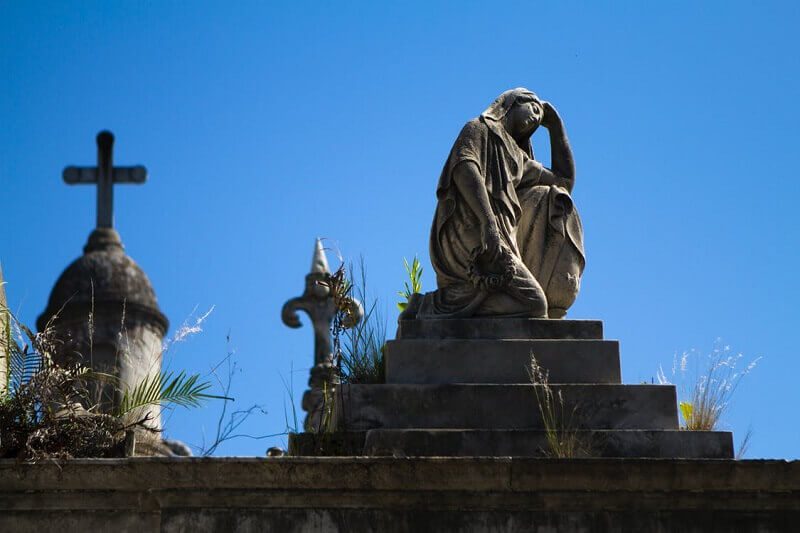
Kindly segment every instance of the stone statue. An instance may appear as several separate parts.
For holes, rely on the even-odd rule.
[[[585,263],[582,225],[570,195],[575,179],[573,156],[562,121],[554,106],[523,87],[503,92],[482,114],[465,125],[455,142],[441,174],[437,189],[438,202],[430,235],[430,257],[437,276],[438,290],[414,299],[402,318],[463,318],[475,316],[562,318],[577,296]],[[534,159],[530,138],[540,125],[549,131],[552,155],[552,168],[546,168]]]

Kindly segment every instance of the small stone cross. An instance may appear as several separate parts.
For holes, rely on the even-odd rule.
[[[98,157],[97,167],[82,167],[70,166],[65,168],[63,172],[63,180],[68,184],[97,184],[97,228],[113,228],[113,184],[129,183],[142,184],[147,180],[147,171],[144,166],[114,167],[112,157],[114,137],[110,131],[102,131],[97,135]]]

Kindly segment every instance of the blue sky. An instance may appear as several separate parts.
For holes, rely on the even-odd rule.
[[[240,370],[232,386],[237,408],[261,403],[269,414],[251,417],[245,430],[254,435],[282,432],[287,395],[280,377],[288,379],[299,402],[312,356],[311,329],[290,330],[280,323],[280,305],[301,293],[317,235],[348,260],[364,255],[370,285],[394,329],[396,292],[404,283],[403,257],[421,256],[425,267],[424,288],[435,288],[426,248],[439,171],[459,129],[505,89],[525,85],[559,108],[573,145],[578,173],[574,197],[586,231],[587,266],[582,291],[569,316],[604,320],[607,337],[621,340],[623,377],[627,383],[648,382],[682,350],[709,351],[717,338],[759,365],[742,382],[723,424],[739,439],[752,427],[749,457],[800,458],[797,326],[799,289],[797,150],[800,115],[800,7],[794,2],[403,2],[0,2],[0,180],[6,228],[0,235],[0,251],[10,304],[28,324],[44,309],[50,289],[64,267],[79,255],[94,222],[94,189],[64,185],[59,174],[67,164],[95,164],[95,134],[106,127],[116,134],[115,163],[147,165],[151,177],[145,186],[118,186],[115,192],[115,219],[128,252],[147,272],[174,327],[214,306],[203,333],[171,351],[171,366],[204,373],[225,357],[228,332]],[[168,435],[197,445],[213,429],[220,405],[212,403],[197,411],[176,410],[169,418]],[[258,440],[238,439],[219,448],[223,455],[260,455],[285,437]],[[549,162],[546,138],[533,139],[539,158]]]

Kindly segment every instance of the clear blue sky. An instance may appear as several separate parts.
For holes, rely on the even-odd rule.
[[[290,330],[280,323],[281,304],[302,292],[315,237],[322,236],[347,259],[365,256],[369,281],[392,323],[396,316],[394,303],[404,277],[402,258],[419,254],[425,266],[424,288],[435,288],[426,248],[439,171],[458,130],[505,89],[524,85],[558,106],[572,141],[578,171],[575,199],[585,225],[588,262],[581,294],[569,316],[605,320],[607,338],[620,339],[625,382],[651,381],[660,364],[670,367],[674,353],[693,348],[707,352],[718,337],[749,359],[764,357],[740,386],[725,425],[740,437],[752,425],[751,457],[800,458],[798,314],[799,287],[797,151],[800,116],[800,6],[795,2],[406,2],[401,5],[378,2],[0,2],[0,180],[5,228],[0,234],[0,256],[8,283],[9,303],[32,325],[61,270],[78,255],[94,223],[94,189],[64,186],[59,175],[66,164],[95,164],[94,134],[106,127],[117,135],[115,163],[147,165],[151,178],[145,186],[116,187],[116,225],[129,252],[153,280],[162,309],[176,327],[193,311],[216,306],[203,333],[171,353],[172,365],[203,373],[225,356],[228,331],[242,371],[234,379],[236,406],[263,403],[269,415],[251,418],[246,430],[255,435],[282,431],[286,394],[280,380],[294,367],[293,390],[299,403],[312,357],[311,329]],[[197,445],[214,424],[219,404],[196,411],[177,410],[169,419],[169,435]],[[284,437],[260,441],[238,440],[220,448],[220,454],[259,455]],[[536,136],[537,154],[548,163],[545,140]]]

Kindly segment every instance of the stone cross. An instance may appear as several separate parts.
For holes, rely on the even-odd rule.
[[[68,184],[97,184],[97,228],[113,228],[113,184],[131,183],[140,184],[145,182],[147,178],[147,171],[144,166],[114,167],[112,154],[113,150],[114,136],[110,131],[102,131],[97,135],[98,157],[97,167],[82,167],[70,166],[65,168],[63,172],[63,180]]]

